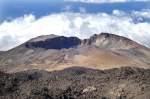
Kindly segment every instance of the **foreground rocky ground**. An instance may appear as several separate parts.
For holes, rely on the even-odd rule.
[[[150,99],[150,69],[131,68],[129,67],[121,68],[117,69],[103,70],[105,71],[100,70],[86,69],[88,68],[73,67],[75,68],[70,68],[60,71],[48,72],[44,71],[34,70],[22,72],[17,73],[9,74],[2,72],[0,72],[0,99]]]

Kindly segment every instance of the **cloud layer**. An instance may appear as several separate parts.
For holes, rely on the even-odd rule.
[[[114,10],[112,14],[100,13],[94,14],[82,13],[78,13],[64,12],[56,14],[51,14],[47,16],[42,17],[38,19],[36,19],[34,15],[30,14],[31,15],[26,15],[22,17],[13,20],[13,21],[9,22],[5,22],[0,24],[0,50],[7,50],[19,45],[28,40],[34,37],[41,35],[45,35],[52,34],[68,36],[76,36],[82,38],[86,38],[92,35],[93,34],[97,34],[103,32],[113,33],[119,35],[127,37],[140,43],[150,47],[150,33],[149,29],[150,27],[150,23],[146,21],[143,20],[145,19],[149,19],[150,14],[150,10],[139,11],[128,13],[122,12],[124,11]]]

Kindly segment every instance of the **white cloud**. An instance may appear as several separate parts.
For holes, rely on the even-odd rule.
[[[78,2],[91,3],[110,3],[123,2],[129,2],[142,1],[142,2],[146,1],[150,1],[150,0],[65,0],[65,1]]]
[[[136,17],[141,17],[142,19],[143,14],[141,13],[146,13],[150,14],[150,13],[147,9],[147,12],[140,11],[138,12],[132,12],[131,15],[124,12],[118,10],[114,10],[112,14],[100,13],[96,14],[78,13],[65,12],[56,14],[52,14],[47,16],[41,17],[43,18],[37,19],[33,16],[35,15],[26,15],[20,18],[18,18],[10,22],[5,22],[1,24],[0,25],[0,50],[6,50],[14,47],[34,37],[41,35],[45,35],[52,34],[68,36],[77,36],[81,38],[86,38],[92,35],[93,34],[95,34],[103,32],[107,32],[116,34],[127,37],[150,47],[150,33],[149,29],[150,27],[150,23],[146,22],[134,22],[133,15]]]
[[[132,13],[136,16],[140,16],[146,18],[150,18],[150,10],[146,9],[141,12],[137,11],[135,11]]]

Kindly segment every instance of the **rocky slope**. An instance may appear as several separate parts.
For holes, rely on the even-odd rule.
[[[149,68],[150,66],[150,49],[147,48],[127,38],[119,36],[112,34],[104,33],[100,33],[102,34],[96,34],[87,39],[82,40],[76,37],[70,37],[58,36],[54,35],[40,36],[36,38],[34,38],[27,42],[13,49],[6,52],[1,53],[0,58],[0,69],[4,70],[8,72],[13,72],[22,71],[30,69],[39,69],[51,71],[56,70],[61,70],[65,68],[76,66],[80,66],[89,68],[98,69],[106,69],[124,67],[128,66],[144,68]]]
[[[49,72],[36,70],[20,72],[11,74],[0,72],[0,99],[149,99],[150,97],[150,69],[145,69],[126,67],[117,69],[103,70],[97,70],[79,67],[75,67],[73,68],[69,68],[61,71],[57,71]]]

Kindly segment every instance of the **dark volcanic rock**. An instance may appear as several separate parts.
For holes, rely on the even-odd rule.
[[[24,45],[28,48],[37,48],[52,49],[59,49],[70,48],[78,46],[81,42],[81,40],[76,37],[69,37],[59,36],[61,37],[56,37],[44,40],[45,41],[30,42],[28,42]]]
[[[150,69],[130,68],[131,67],[117,69],[103,70],[105,71],[100,70],[96,70],[78,67],[74,67],[76,68],[70,68],[60,71],[49,72],[43,71],[33,70],[22,72],[10,74],[0,72],[0,99],[149,99],[150,95]]]

